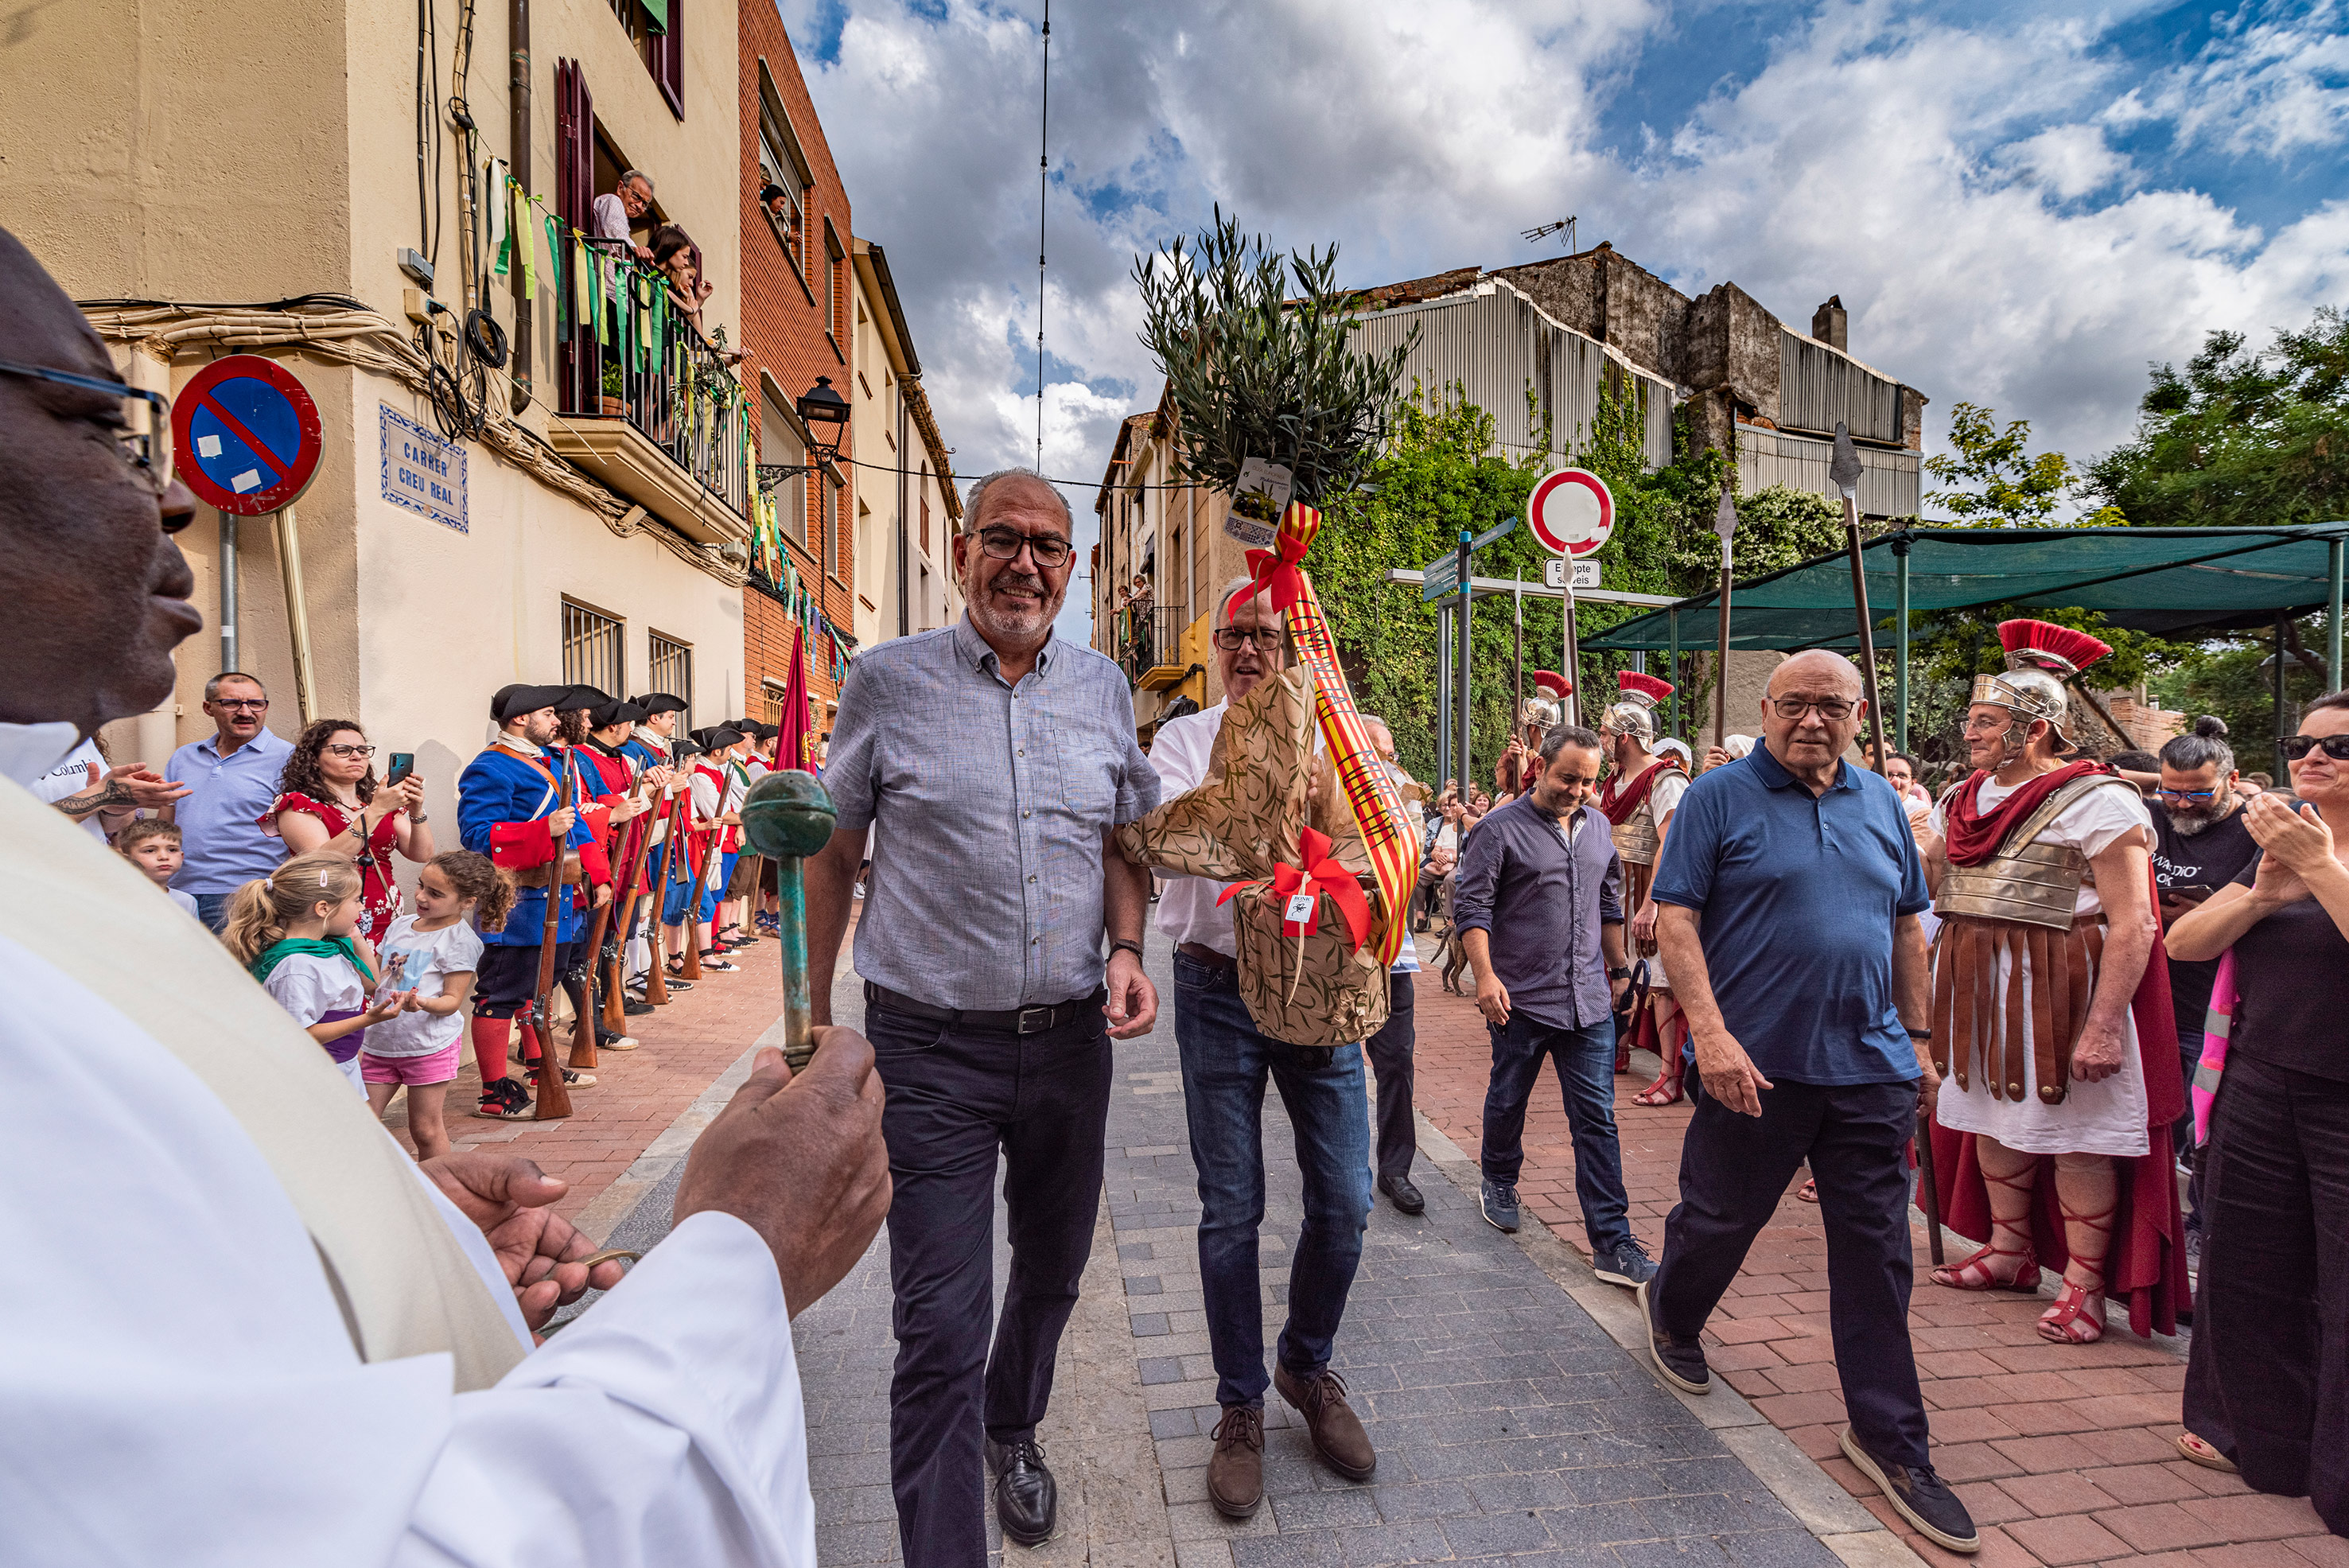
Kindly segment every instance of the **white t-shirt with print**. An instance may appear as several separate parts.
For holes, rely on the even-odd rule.
[[[264,987],[304,1029],[317,1024],[327,1012],[358,1012],[366,1009],[366,988],[360,972],[342,955],[294,954],[277,961],[264,982]]]
[[[109,766],[92,740],[85,740],[51,769],[27,785],[32,794],[45,804],[51,804],[86,792],[100,784]],[[94,812],[81,819],[81,826],[102,844],[109,841],[98,813]]]
[[[437,931],[418,931],[415,915],[404,915],[392,921],[379,950],[380,962],[387,967],[397,958],[404,961],[397,983],[399,991],[414,990],[419,998],[430,1000],[444,995],[449,974],[476,971],[485,945],[468,921],[459,920]],[[430,1055],[456,1043],[466,1026],[461,1009],[446,1014],[405,1011],[368,1029],[364,1050],[370,1055],[398,1057]]]

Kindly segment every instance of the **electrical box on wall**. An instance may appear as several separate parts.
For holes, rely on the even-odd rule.
[[[426,289],[429,289],[434,280],[435,270],[431,263],[413,248],[403,248],[398,253],[397,261],[401,271]]]

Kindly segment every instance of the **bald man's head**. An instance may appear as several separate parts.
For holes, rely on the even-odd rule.
[[[1767,690],[1775,697],[1784,690],[1816,690],[1824,680],[1846,693],[1850,700],[1857,700],[1865,690],[1861,672],[1850,659],[1827,649],[1807,649],[1791,656],[1773,672]]]

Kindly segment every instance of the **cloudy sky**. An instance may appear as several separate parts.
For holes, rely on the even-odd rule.
[[[1136,254],[1203,223],[1216,201],[1283,245],[1340,243],[1344,279],[1364,285],[1559,253],[1518,231],[1574,214],[1584,247],[1603,239],[1692,294],[1730,279],[1798,327],[1831,292],[1849,307],[1852,352],[1929,395],[1928,450],[1961,398],[2033,422],[2034,441],[2086,459],[2127,436],[2149,361],[2183,359],[2212,327],[2241,328],[2258,341],[2349,296],[2349,1],[2231,6],[1988,0],[1964,8],[1878,0],[1672,5],[1625,0],[1063,0],[1052,14],[1043,470],[1097,481],[1120,420],[1156,397],[1129,273]],[[1040,2],[781,0],[863,235],[885,246],[959,472],[1035,461]],[[1087,544],[1092,492],[1069,487]]]

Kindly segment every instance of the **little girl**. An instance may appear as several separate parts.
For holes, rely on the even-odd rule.
[[[328,852],[290,857],[268,877],[245,883],[233,898],[222,940],[278,1002],[318,1042],[359,1093],[365,1094],[357,1059],[367,1028],[398,1013],[409,997],[395,989],[397,974],[379,986],[372,951],[353,935],[363,916],[361,874],[349,859]]]
[[[401,1085],[408,1087],[408,1125],[419,1161],[450,1152],[444,1113],[447,1086],[458,1075],[465,1027],[460,1013],[471,991],[484,945],[470,921],[502,927],[516,894],[512,878],[482,855],[460,850],[440,854],[428,863],[419,877],[415,913],[394,919],[383,940],[386,968],[396,968],[411,998],[399,1016],[368,1030],[361,1056],[361,1072],[371,1108],[380,1116]]]

